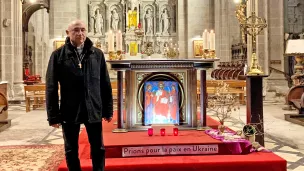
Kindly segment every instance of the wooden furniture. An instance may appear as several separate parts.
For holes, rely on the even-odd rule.
[[[34,110],[39,107],[45,107],[45,86],[44,84],[41,84],[37,85],[28,85],[24,86],[25,96],[26,108],[26,112],[29,112],[31,107],[31,102],[33,99],[33,105],[32,103],[33,110]]]
[[[112,93],[114,102],[117,101],[118,97],[117,99],[118,95],[118,83],[115,79],[115,81],[111,81]],[[123,99],[125,99],[125,84],[123,81],[123,90],[124,88],[123,95],[124,93]]]
[[[219,66],[218,64],[218,69],[213,70],[211,74],[211,78],[215,79],[216,80],[243,80],[245,79],[244,72],[245,62],[243,61],[239,61],[237,62],[220,62]]]
[[[0,86],[0,123],[7,120],[8,118],[8,106],[7,91],[7,83],[1,83]]]
[[[247,45],[242,43],[237,43],[239,44],[233,44],[231,47],[232,62],[233,61],[247,61]]]
[[[292,106],[298,110],[299,114],[304,114],[304,84],[299,84],[301,85],[297,85],[290,88],[287,94],[286,98],[286,102],[290,105]]]
[[[242,80],[207,80],[206,83],[207,90],[207,94],[214,94],[216,93],[216,89],[219,85],[219,83],[223,81],[225,83],[229,85],[228,91],[227,93],[235,94],[239,96],[239,100],[240,104],[246,104],[245,98],[246,90],[246,81]],[[198,84],[197,88],[197,92],[198,96],[197,95],[197,100],[200,101],[200,88],[199,90],[200,81],[198,81],[197,84]]]

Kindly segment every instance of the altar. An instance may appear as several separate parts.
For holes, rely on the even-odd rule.
[[[182,129],[195,129],[198,127],[206,127],[206,98],[206,70],[214,67],[214,62],[219,59],[200,59],[166,60],[108,60],[112,70],[117,71],[118,104],[117,129],[112,132],[119,132],[145,130],[152,124],[173,124]],[[200,105],[197,101],[197,71],[200,70],[201,90],[201,98]],[[168,98],[159,99],[159,89],[163,90],[163,95],[167,94]],[[197,118],[197,110],[198,104],[201,108],[200,116],[200,122]],[[123,102],[123,86],[125,80],[125,105]],[[147,94],[154,92],[151,97],[155,98],[149,98]],[[148,102],[153,103],[153,109],[148,109],[152,106]],[[152,92],[153,86],[156,87]],[[174,97],[172,92],[176,93]],[[164,114],[160,113],[165,110]],[[125,109],[125,116],[123,113]]]

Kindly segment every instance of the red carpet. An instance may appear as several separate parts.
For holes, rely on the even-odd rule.
[[[177,171],[244,171],[286,171],[287,162],[283,159],[272,153],[265,153],[263,152],[247,154],[249,149],[243,149],[242,155],[214,155],[180,156],[167,156],[145,157],[138,157],[122,158],[122,147],[128,147],[161,145],[202,144],[218,144],[219,148],[219,154],[230,154],[229,145],[223,143],[210,137],[203,132],[199,131],[180,131],[178,136],[170,136],[168,135],[163,137],[156,135],[149,137],[146,131],[141,132],[117,133],[110,132],[117,126],[112,123],[103,123],[104,135],[104,142],[106,149],[106,171],[166,171],[170,169]],[[79,155],[83,171],[92,171],[92,166],[90,158],[90,149],[85,129],[80,133],[79,146]],[[220,124],[208,116],[207,121],[207,126],[216,127]],[[68,171],[64,160],[59,167],[58,171]]]

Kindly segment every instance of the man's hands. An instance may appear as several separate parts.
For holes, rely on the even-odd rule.
[[[51,125],[52,127],[56,128],[60,128],[61,124],[55,124]],[[108,123],[112,121],[112,117],[108,118],[104,118],[104,121],[107,121]]]
[[[61,124],[55,124],[51,125],[51,126],[55,128],[59,128]]]
[[[104,121],[107,121],[108,123],[112,121],[112,117],[108,118],[104,118]]]

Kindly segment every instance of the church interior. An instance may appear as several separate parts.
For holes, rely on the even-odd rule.
[[[104,54],[110,78],[114,103],[113,122],[103,122],[103,136],[106,153],[105,171],[161,171],[171,169],[181,171],[216,170],[239,171],[243,170],[280,171],[304,171],[304,139],[301,135],[304,130],[304,10],[304,0],[64,0],[0,0],[0,7],[0,82],[0,171],[27,171],[32,170],[55,171],[67,171],[62,130],[48,125],[46,106],[46,74],[51,54],[65,44],[67,27],[72,21],[81,20],[86,24],[85,34]],[[79,136],[79,155],[82,171],[92,171],[92,163],[86,129],[82,125]]]

